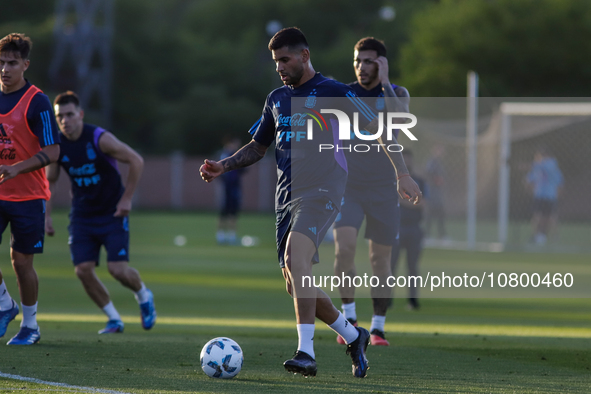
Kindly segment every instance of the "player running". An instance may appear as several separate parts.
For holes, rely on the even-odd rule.
[[[132,205],[132,198],[143,169],[143,160],[140,155],[109,132],[99,127],[83,123],[84,114],[77,96],[74,92],[68,91],[57,96],[54,101],[56,118],[62,135],[61,151],[58,161],[47,168],[47,176],[52,188],[60,174],[60,165],[66,171],[71,181],[73,198],[69,229],[69,243],[76,274],[81,281],[87,294],[108,317],[107,326],[98,333],[123,333],[124,325],[118,312],[110,299],[107,289],[96,275],[95,268],[99,263],[99,248],[104,245],[107,252],[107,265],[110,274],[124,286],[132,290],[140,307],[142,327],[148,331],[155,325],[156,317],[153,294],[143,283],[137,270],[129,266],[129,215]],[[117,161],[129,164],[129,173],[124,188],[117,165]],[[51,216],[51,207],[48,203],[45,228],[48,235],[54,235]]]
[[[377,152],[352,152],[346,151],[349,170],[348,182],[341,206],[341,212],[334,224],[335,244],[335,274],[339,277],[343,275],[354,277],[356,273],[354,260],[358,233],[364,219],[366,219],[365,238],[369,239],[369,254],[373,275],[379,278],[383,285],[391,275],[390,260],[393,243],[398,242],[399,220],[399,209],[396,173],[387,155]],[[403,87],[391,84],[389,79],[387,55],[384,43],[372,37],[367,37],[358,41],[354,48],[354,65],[357,81],[349,85],[360,98],[377,98],[371,101],[374,111],[384,111],[387,104],[397,108],[387,108],[393,112],[408,112],[408,91]],[[391,290],[388,286],[382,287],[371,287],[371,294],[373,305],[373,315],[370,329],[372,345],[388,346],[389,342],[385,338],[384,329],[387,310],[391,295]],[[354,325],[357,325],[354,287],[340,286],[339,290],[343,304],[342,307],[345,318]],[[346,342],[339,335],[336,341],[342,345]]]
[[[50,191],[43,167],[57,160],[60,151],[59,144],[59,136],[48,97],[23,77],[30,64],[29,55],[32,45],[31,40],[23,34],[11,33],[0,40],[0,70],[1,74],[0,111],[0,237],[10,222],[11,228],[11,258],[19,289],[23,314],[20,330],[7,344],[12,345],[30,345],[40,341],[40,331],[36,319],[38,295],[38,278],[33,265],[34,254],[43,252],[44,234],[45,202],[50,198]],[[19,307],[11,297],[0,272],[0,337],[4,337],[8,324],[19,314]]]
[[[299,338],[297,351],[292,359],[285,361],[285,370],[307,376],[315,376],[317,371],[313,342],[315,316],[344,338],[353,363],[353,376],[365,378],[368,367],[365,351],[369,342],[369,333],[366,329],[353,327],[334,306],[328,296],[318,288],[305,286],[303,277],[311,277],[313,264],[318,262],[318,246],[338,213],[340,201],[344,192],[347,175],[346,162],[342,153],[318,154],[312,156],[301,148],[295,139],[289,138],[300,127],[290,120],[299,108],[292,108],[292,98],[350,97],[350,106],[359,105],[353,92],[345,85],[329,79],[314,71],[306,38],[298,28],[287,28],[278,32],[270,41],[269,47],[276,65],[276,70],[285,86],[275,90],[268,95],[261,118],[250,131],[253,139],[234,155],[218,162],[207,159],[200,169],[202,178],[208,183],[227,171],[251,165],[262,159],[269,147],[274,141],[278,173],[278,180],[276,192],[277,240],[278,255],[288,293],[293,297]],[[400,186],[408,198],[419,199],[418,186],[407,176]],[[334,142],[336,136],[326,133],[318,133],[321,142]]]

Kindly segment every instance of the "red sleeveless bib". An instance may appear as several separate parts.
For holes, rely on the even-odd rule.
[[[26,115],[33,97],[41,90],[32,85],[9,113],[4,115],[0,114],[0,165],[11,165],[26,160],[38,153],[41,149],[38,138],[29,128]],[[25,201],[39,199],[49,200],[50,196],[49,186],[44,168],[35,171],[19,175],[7,181],[0,185],[0,200],[9,201]]]

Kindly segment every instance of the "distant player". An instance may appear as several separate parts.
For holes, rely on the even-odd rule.
[[[564,178],[557,161],[548,151],[546,147],[539,147],[534,156],[534,160],[530,171],[527,175],[526,181],[532,189],[534,195],[532,225],[533,229],[533,239],[536,245],[545,245],[550,232],[555,229],[557,221],[557,216],[556,211],[558,203],[558,198],[563,188]]]
[[[129,215],[132,205],[132,198],[143,169],[143,160],[140,155],[109,132],[99,127],[83,123],[84,114],[77,96],[74,92],[68,91],[57,96],[54,101],[56,118],[62,135],[61,150],[58,162],[50,165],[47,171],[48,180],[53,185],[58,180],[61,166],[70,177],[73,197],[69,229],[70,236],[69,241],[71,254],[77,275],[89,296],[103,311],[109,319],[104,329],[100,330],[99,334],[123,332],[124,326],[120,316],[109,297],[107,289],[96,275],[95,268],[99,263],[99,253],[101,246],[105,247],[107,254],[107,265],[110,274],[124,286],[132,290],[140,307],[143,328],[147,330],[152,328],[156,320],[153,294],[143,283],[137,270],[129,266]],[[129,174],[124,188],[117,166],[117,161],[129,164]],[[51,217],[51,207],[48,206],[46,217],[46,231],[49,236],[55,235]]]
[[[404,200],[400,200],[400,231],[399,242],[395,243],[392,249],[391,267],[392,275],[396,276],[401,251],[406,250],[407,271],[409,276],[418,277],[419,273],[419,263],[420,257],[423,247],[423,238],[424,234],[420,224],[423,218],[424,201],[418,204],[412,204]],[[408,149],[404,149],[402,153],[408,169],[411,175],[423,192],[423,197],[428,199],[428,195],[425,181],[414,173],[413,164],[413,153]],[[409,281],[409,293],[407,309],[412,310],[419,310],[418,293],[418,289],[416,283]]]
[[[20,331],[6,344],[11,345],[30,345],[40,341],[40,331],[36,320],[38,293],[38,278],[33,265],[34,254],[43,253],[44,235],[45,204],[50,196],[49,187],[43,167],[57,160],[59,155],[59,134],[54,119],[50,101],[40,90],[25,79],[24,74],[30,64],[29,55],[32,44],[31,40],[23,34],[12,33],[0,39],[0,66],[1,78],[0,109],[0,237],[10,222],[11,229],[11,258],[19,288],[23,313]],[[18,305],[10,296],[0,272],[0,338],[5,335],[9,322],[13,320],[19,312]]]
[[[240,169],[224,173],[221,177],[223,183],[224,192],[223,204],[220,213],[216,235],[217,244],[228,244],[233,245],[237,244],[236,228],[238,215],[240,211],[242,200],[241,180],[244,170]],[[220,156],[220,160],[227,158],[234,154],[240,147],[240,140],[237,138],[228,137],[224,138],[224,146]]]
[[[288,293],[293,296],[299,341],[297,351],[292,359],[285,361],[284,366],[287,371],[314,376],[317,371],[313,342],[315,316],[342,336],[347,344],[347,353],[352,357],[354,377],[366,377],[368,366],[365,351],[369,341],[369,332],[365,329],[352,326],[333,305],[329,297],[319,288],[305,286],[303,277],[311,277],[313,263],[318,262],[317,248],[338,213],[340,201],[345,188],[347,173],[344,155],[335,153],[310,155],[310,151],[300,150],[299,146],[305,146],[305,140],[300,143],[288,136],[305,130],[304,126],[292,124],[292,98],[314,96],[309,102],[315,102],[315,97],[349,97],[349,105],[359,105],[353,92],[345,85],[329,79],[314,71],[306,38],[298,28],[287,28],[280,31],[271,39],[269,46],[279,74],[285,86],[275,90],[268,95],[261,118],[250,131],[254,139],[232,156],[218,162],[207,160],[200,170],[203,179],[209,182],[227,171],[251,165],[263,158],[268,148],[274,141],[278,173],[278,181],[276,193],[277,237],[278,255]],[[419,199],[419,189],[409,176],[401,186],[408,198]],[[330,133],[318,133],[318,141],[333,142],[336,137]],[[364,122],[370,122],[374,117],[367,117]]]
[[[385,154],[375,152],[371,153],[354,152],[347,155],[349,173],[346,190],[341,205],[341,212],[335,222],[335,275],[339,277],[344,275],[352,277],[356,276],[355,258],[357,235],[365,217],[366,221],[365,238],[369,239],[369,255],[373,275],[380,278],[380,283],[385,283],[391,274],[390,259],[393,243],[398,243],[399,219],[399,208],[397,188],[396,171]],[[354,65],[357,81],[349,85],[359,97],[367,98],[374,97],[372,110],[377,111],[408,112],[408,91],[403,87],[391,84],[389,80],[389,72],[386,48],[383,42],[368,36],[358,41],[354,48]],[[390,287],[371,287],[371,294],[373,305],[373,314],[370,331],[372,345],[388,346],[389,342],[385,338],[385,326],[386,314],[391,296]],[[354,287],[339,287],[345,319],[357,326],[357,319]],[[386,108],[385,96],[389,102],[394,98],[405,98],[397,102],[398,108]],[[345,343],[342,337],[338,336],[337,340],[341,345]]]
[[[442,162],[442,158],[445,152],[444,146],[440,145],[435,145],[431,151],[431,157],[426,166],[426,172],[429,189],[429,197],[427,206],[426,229],[427,236],[430,237],[431,233],[431,226],[434,219],[437,223],[438,233],[438,237],[443,240],[447,239],[445,223],[445,201],[444,197],[445,177],[445,170]]]

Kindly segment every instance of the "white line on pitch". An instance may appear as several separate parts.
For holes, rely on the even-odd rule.
[[[5,378],[23,381],[33,383],[54,386],[71,389],[80,390],[92,393],[117,394],[129,394],[127,393],[118,391],[101,389],[90,387],[79,386],[62,383],[55,382],[45,381],[39,379],[4,373],[0,372],[0,377]]]

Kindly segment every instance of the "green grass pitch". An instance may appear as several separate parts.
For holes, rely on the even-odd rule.
[[[403,299],[396,299],[388,316],[386,328],[391,347],[369,347],[370,370],[366,379],[353,379],[349,359],[331,331],[318,321],[315,343],[319,372],[314,379],[285,373],[282,362],[291,357],[297,345],[293,305],[285,290],[274,247],[274,219],[272,215],[243,215],[239,221],[240,233],[259,237],[260,244],[252,248],[219,246],[214,241],[216,216],[212,214],[135,212],[131,219],[131,264],[140,270],[143,280],[154,291],[159,320],[152,331],[141,330],[137,305],[131,293],[111,279],[103,263],[97,270],[110,292],[113,301],[126,322],[125,334],[97,336],[106,319],[85,294],[73,271],[67,245],[67,212],[54,213],[57,235],[46,240],[45,252],[35,262],[40,281],[39,313],[41,343],[27,347],[0,347],[0,372],[65,384],[134,393],[248,393],[350,392],[361,393],[591,393],[591,303],[589,298],[422,298],[419,312],[406,311]],[[422,272],[445,262],[460,270],[482,260],[503,267],[516,263],[565,271],[589,270],[589,255],[562,255],[505,253],[493,254],[470,252],[428,250],[424,253]],[[229,336],[241,344],[245,357],[243,369],[237,377],[227,381],[208,378],[201,370],[199,360],[200,347],[215,336]],[[0,377],[0,392],[85,392],[81,389],[58,387]],[[10,293],[18,300],[18,291],[8,255],[9,236],[6,231],[0,253],[0,265]],[[321,249],[321,263],[314,271],[330,274],[333,261],[331,244]],[[359,298],[357,307],[361,325],[368,326],[371,318],[371,299]],[[367,251],[364,241],[359,242],[358,261],[367,263]],[[12,322],[2,344],[18,331],[18,322]],[[173,240],[179,234],[188,238],[185,247],[175,246]]]

